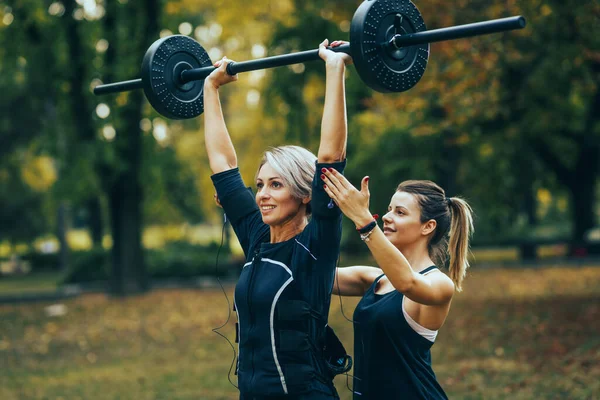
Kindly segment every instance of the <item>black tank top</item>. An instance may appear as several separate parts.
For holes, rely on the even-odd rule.
[[[433,343],[413,330],[404,317],[402,306],[404,295],[396,290],[382,295],[374,294],[377,283],[384,275],[377,278],[356,307],[354,314],[354,352],[355,356],[354,383],[354,400],[401,399],[405,400],[420,399],[448,399],[437,380],[431,366],[431,358],[430,349]],[[437,268],[433,266],[419,272],[423,274]]]

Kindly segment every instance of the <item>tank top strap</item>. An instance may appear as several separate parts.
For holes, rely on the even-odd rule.
[[[370,287],[369,286],[368,292],[370,292],[374,293],[377,286],[378,282],[381,278],[385,276],[385,274],[382,274],[376,278]]]
[[[380,279],[384,277],[385,275],[386,274],[382,274],[376,278],[373,283],[373,285],[376,285]]]
[[[419,272],[420,274],[424,275],[436,269],[438,269],[435,265],[431,265],[433,266],[428,267],[425,269]]]

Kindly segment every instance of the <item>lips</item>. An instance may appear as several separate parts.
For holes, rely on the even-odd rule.
[[[277,207],[273,205],[261,205],[260,208],[262,213],[271,211]]]
[[[389,233],[396,232],[396,231],[388,227],[384,227],[383,231],[385,232],[383,233]]]

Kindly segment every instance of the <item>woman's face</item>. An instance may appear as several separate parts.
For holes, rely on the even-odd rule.
[[[384,224],[383,228],[384,234],[397,248],[402,248],[425,238],[429,231],[421,221],[421,211],[416,196],[412,194],[398,191],[392,196],[387,212],[382,219]]]
[[[261,211],[263,222],[271,226],[275,226],[283,224],[296,218],[302,218],[306,217],[306,209],[305,205],[309,202],[309,198],[303,199],[298,199],[293,196],[283,180],[272,168],[267,162],[261,168],[256,179],[257,190],[256,197],[256,201]]]

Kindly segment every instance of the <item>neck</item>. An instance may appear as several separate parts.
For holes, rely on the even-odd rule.
[[[286,221],[281,224],[275,226],[271,225],[270,228],[270,243],[277,243],[289,240],[290,239],[302,232],[308,223],[307,218],[304,216],[300,217],[297,217],[290,220]]]
[[[419,272],[430,266],[434,264],[430,257],[427,242],[423,241],[419,241],[414,243],[409,244],[399,249],[405,257],[414,271]]]

